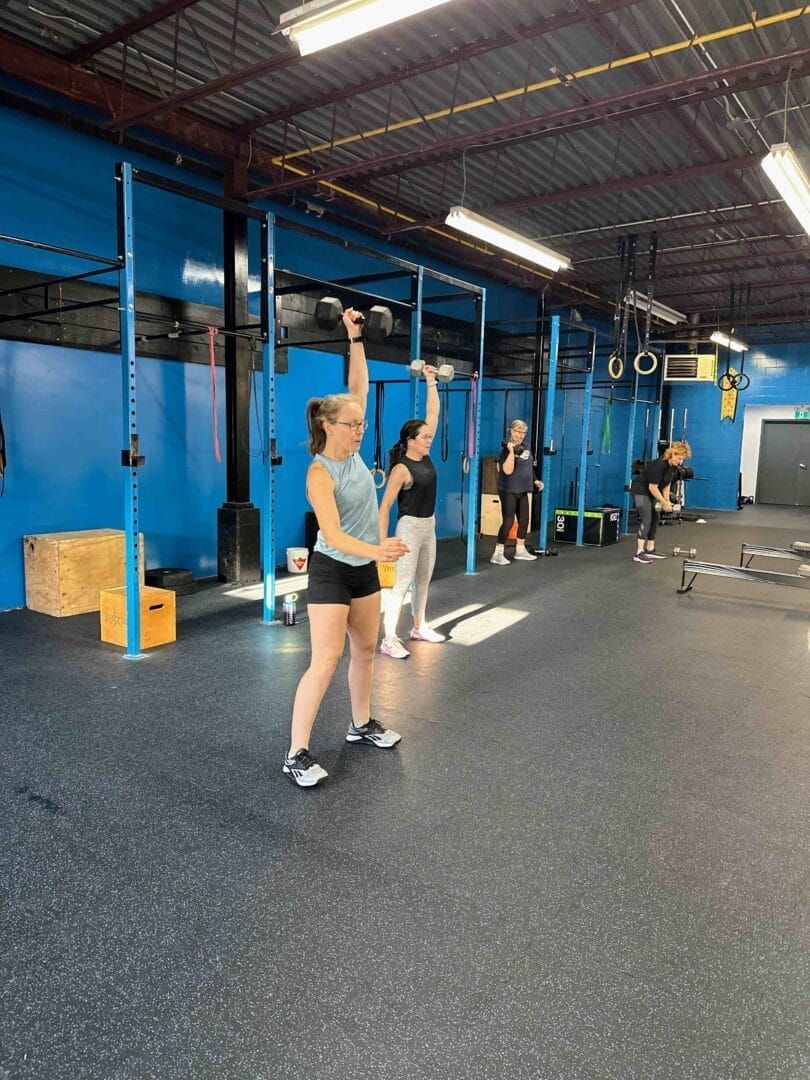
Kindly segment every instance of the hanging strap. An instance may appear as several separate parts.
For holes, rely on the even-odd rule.
[[[617,243],[617,258],[619,266],[616,299],[614,311],[614,331],[613,354],[620,354],[621,344],[622,310],[626,297],[624,292],[626,284],[625,280],[627,256],[627,238],[623,235]]]
[[[449,383],[443,383],[440,390],[443,400],[441,407],[441,420],[440,447],[441,461],[446,462],[449,457],[449,435],[450,413]]]
[[[642,351],[646,353],[649,349],[651,330],[651,324],[656,265],[657,259],[657,232],[652,232],[650,238],[649,259],[646,314],[643,347]]]
[[[374,452],[374,462],[371,472],[375,485],[379,489],[385,485],[386,477],[384,466],[384,445],[383,426],[385,387],[383,383],[377,382],[375,386]]]
[[[216,327],[208,326],[209,348],[209,359],[211,394],[212,426],[212,434],[215,460],[219,464],[222,459],[218,431],[217,390],[216,381],[216,362],[215,347]]]

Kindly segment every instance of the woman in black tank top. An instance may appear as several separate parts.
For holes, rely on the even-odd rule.
[[[435,509],[436,495],[436,471],[429,456],[430,445],[437,430],[440,407],[435,368],[426,364],[423,370],[427,385],[426,420],[410,419],[402,426],[398,443],[391,450],[391,468],[386,489],[380,507],[380,536],[387,536],[391,507],[396,499],[398,509],[398,518],[395,535],[404,541],[410,551],[396,563],[396,581],[385,603],[384,636],[380,649],[383,654],[396,659],[406,659],[410,655],[397,635],[397,626],[406,591],[413,584],[412,602],[413,628],[410,633],[411,640],[435,643],[444,641],[446,637],[432,629],[425,620],[427,594],[436,559]]]

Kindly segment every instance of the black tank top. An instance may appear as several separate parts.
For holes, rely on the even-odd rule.
[[[403,455],[399,462],[409,470],[411,477],[411,486],[400,490],[398,497],[398,508],[399,516],[412,516],[420,518],[428,518],[434,515],[436,495],[436,470],[428,455],[419,462]]]

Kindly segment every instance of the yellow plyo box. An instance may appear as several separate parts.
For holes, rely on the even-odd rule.
[[[174,591],[145,586],[140,588],[141,649],[147,649],[176,641],[176,597]],[[100,609],[100,635],[102,641],[123,647],[127,645],[127,602],[126,587],[102,591]]]

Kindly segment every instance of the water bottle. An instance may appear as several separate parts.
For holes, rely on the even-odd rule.
[[[297,594],[290,594],[283,600],[283,624],[286,626],[292,626],[296,624],[296,608]]]

